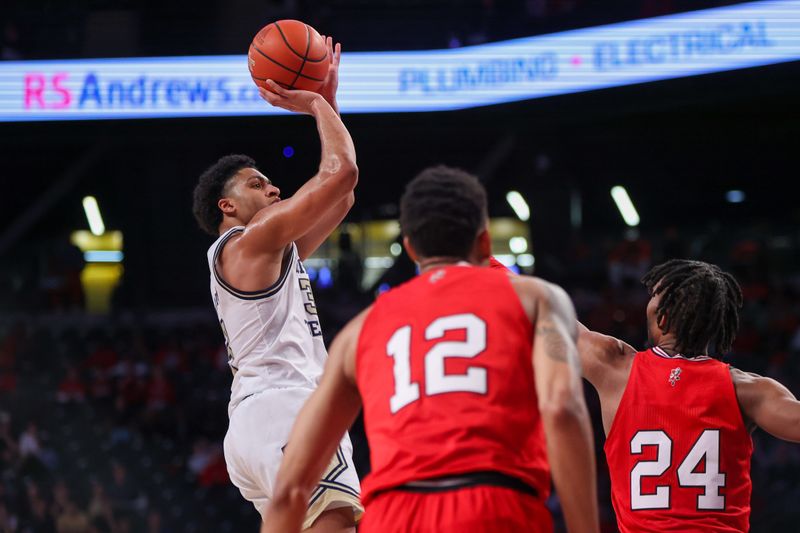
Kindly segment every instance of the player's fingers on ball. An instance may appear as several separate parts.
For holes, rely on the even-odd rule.
[[[334,61],[338,64],[340,59],[341,53],[341,43],[336,42],[335,49],[333,56],[334,57]]]
[[[268,87],[275,93],[281,96],[286,97],[288,93],[286,90],[277,83],[270,79],[267,79],[265,82]]]
[[[267,89],[263,89],[263,92],[261,92],[261,96],[268,102],[273,105],[279,105],[280,102],[284,101],[284,97],[283,97],[272,90]],[[273,88],[274,82],[272,82],[273,85],[269,85],[270,89]]]

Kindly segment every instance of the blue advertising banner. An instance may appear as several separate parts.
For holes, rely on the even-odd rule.
[[[448,50],[344,53],[340,70],[339,102],[342,113],[409,112],[453,110],[785,62],[800,60],[800,0],[769,0],[469,47]],[[246,54],[234,56],[179,57],[0,62],[0,121],[76,120],[285,114],[261,101],[248,72]]]

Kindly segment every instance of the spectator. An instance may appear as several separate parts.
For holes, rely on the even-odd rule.
[[[88,516],[93,525],[97,528],[106,529],[113,529],[114,524],[112,508],[108,495],[103,486],[97,479],[92,481],[92,494],[88,509]]]
[[[127,469],[120,462],[114,461],[112,464],[112,483],[108,491],[108,495],[113,513],[114,518],[124,516],[128,513],[140,510],[146,507],[147,502],[145,497],[139,492],[128,476]]]
[[[16,465],[19,452],[19,447],[11,432],[11,418],[9,414],[5,412],[0,412],[0,473],[4,473],[7,469],[11,469]]]
[[[57,533],[85,533],[89,528],[89,521],[85,513],[80,510],[74,502],[70,499],[66,503],[65,509],[59,515],[56,521]]]
[[[149,412],[162,411],[175,404],[175,393],[173,385],[170,383],[161,367],[157,366],[153,370],[152,376],[147,386],[146,397],[146,407]]]
[[[14,533],[17,531],[18,521],[16,516],[7,509],[5,503],[0,502],[0,533]]]
[[[76,368],[73,366],[68,369],[67,374],[59,385],[57,395],[57,401],[60,403],[84,403],[86,398],[86,388],[81,379]]]
[[[30,514],[26,522],[24,531],[30,531],[30,533],[56,533],[56,525],[53,517],[49,509],[46,501],[36,493],[33,493],[28,503]]]
[[[91,370],[91,380],[89,384],[88,391],[91,400],[97,402],[103,403],[111,399],[113,394],[113,384],[108,371],[96,368]]]
[[[197,478],[210,462],[213,455],[213,451],[208,441],[204,438],[200,438],[195,441],[193,445],[193,451],[187,462],[188,470]]]
[[[30,422],[25,430],[19,437],[19,452],[23,465],[23,470],[34,472],[38,472],[43,466],[42,457],[43,459],[43,450],[39,438],[37,426],[34,422]]]
[[[147,533],[167,533],[167,529],[163,526],[161,514],[157,510],[153,510],[148,514],[147,521]]]

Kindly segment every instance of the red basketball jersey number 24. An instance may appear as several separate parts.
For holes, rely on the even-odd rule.
[[[474,358],[486,350],[486,323],[479,317],[471,313],[440,317],[431,322],[425,329],[425,341],[432,341],[442,338],[448,331],[465,330],[465,341],[443,341],[437,343],[424,355],[425,395],[430,396],[452,392],[470,392],[480,394],[487,394],[487,369],[477,366],[469,366],[465,374],[445,374],[445,358]],[[420,384],[411,380],[411,326],[407,325],[396,330],[386,345],[387,355],[394,358],[393,370],[395,390],[390,399],[390,412],[394,414],[420,398]]]
[[[726,486],[726,474],[719,471],[720,455],[720,431],[715,429],[706,429],[701,434],[689,452],[677,468],[677,476],[678,486],[682,488],[693,487],[703,487],[703,493],[697,496],[697,510],[725,510],[725,497],[720,494],[720,488]],[[630,450],[633,455],[642,454],[644,446],[657,446],[657,459],[653,461],[639,461],[630,473],[631,493],[631,510],[662,509],[670,509],[670,495],[671,487],[667,485],[657,485],[654,494],[642,494],[641,481],[643,477],[656,477],[664,475],[671,468],[672,452],[672,439],[662,430],[637,431],[630,443]],[[696,471],[705,458],[705,467],[703,472]]]

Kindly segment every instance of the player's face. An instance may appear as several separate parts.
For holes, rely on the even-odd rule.
[[[255,214],[262,209],[280,201],[280,190],[272,184],[270,180],[257,170],[252,168],[245,168],[238,172],[234,178],[235,182],[231,190],[230,196],[234,199],[237,211],[237,218],[246,224],[250,221]]]

